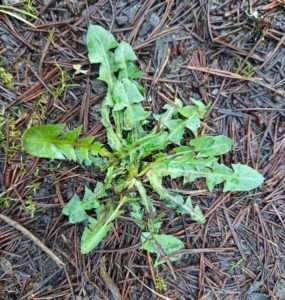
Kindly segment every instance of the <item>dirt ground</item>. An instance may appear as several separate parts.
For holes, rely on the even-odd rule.
[[[156,0],[42,1],[15,1],[8,0],[4,2],[33,13],[39,18],[26,17],[33,27],[0,10],[0,107],[5,108],[0,117],[2,128],[0,144],[0,300],[91,299],[199,299],[244,300],[285,299],[285,70],[285,0],[251,0],[247,1],[219,0],[206,1],[198,0]],[[86,28],[90,24],[99,24],[112,31],[118,39],[130,41],[135,50],[145,74],[141,82],[146,90],[145,106],[155,112],[159,112],[164,104],[178,97],[186,104],[193,97],[212,104],[201,133],[228,135],[235,141],[234,151],[222,158],[226,162],[243,162],[257,169],[267,178],[261,189],[246,193],[223,193],[219,187],[212,193],[207,192],[204,182],[198,181],[189,187],[177,182],[168,182],[169,186],[184,189],[202,209],[207,217],[206,225],[195,224],[186,217],[169,214],[162,229],[185,241],[187,250],[181,261],[172,265],[174,273],[165,265],[153,270],[152,258],[139,249],[139,228],[125,217],[120,218],[112,232],[99,248],[87,256],[80,255],[79,246],[82,227],[68,224],[67,218],[62,215],[62,208],[75,192],[81,192],[85,184],[93,185],[102,174],[94,174],[94,170],[71,162],[41,160],[29,156],[21,151],[21,135],[30,124],[64,122],[71,128],[83,124],[85,134],[103,136],[103,130],[97,110],[105,91],[103,85],[95,79],[99,68],[89,65],[85,44]],[[43,252],[39,244],[47,247],[50,253]],[[75,71],[75,65],[81,65],[81,74]],[[28,236],[21,233],[19,226],[27,231]]]

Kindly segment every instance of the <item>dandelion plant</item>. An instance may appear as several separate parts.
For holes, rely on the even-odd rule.
[[[179,214],[189,215],[196,223],[204,224],[206,220],[200,207],[193,204],[192,199],[167,188],[164,183],[165,178],[175,179],[180,178],[185,184],[203,178],[210,192],[219,185],[223,185],[223,192],[249,191],[260,186],[264,179],[260,173],[246,165],[237,163],[230,166],[220,163],[219,157],[232,149],[233,141],[225,136],[198,135],[201,123],[209,108],[201,101],[190,99],[189,104],[185,105],[177,98],[173,104],[165,105],[161,113],[156,116],[143,107],[144,90],[138,80],[142,76],[142,72],[136,64],[137,57],[129,43],[123,41],[118,42],[112,34],[100,26],[90,24],[87,34],[87,43],[89,62],[99,66],[99,79],[105,83],[107,91],[100,110],[101,119],[106,135],[106,144],[99,143],[94,136],[81,136],[81,127],[67,131],[64,124],[44,124],[28,128],[23,137],[23,148],[31,155],[44,158],[74,161],[88,166],[93,165],[106,175],[103,182],[98,182],[94,189],[86,186],[82,198],[76,193],[63,209],[63,214],[68,216],[70,224],[84,223],[85,227],[81,239],[81,253],[88,253],[97,247],[112,230],[112,225],[120,215],[127,214],[141,228],[141,248],[156,255],[156,266],[166,261],[165,256],[171,261],[179,260],[180,256],[171,254],[184,248],[184,242],[173,235],[164,233],[162,216],[154,199],[160,199],[161,205],[174,210]]]

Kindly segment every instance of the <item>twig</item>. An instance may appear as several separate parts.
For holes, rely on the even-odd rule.
[[[107,274],[104,258],[102,262],[100,265],[99,271],[102,278],[108,288],[111,292],[114,299],[117,300],[121,300],[122,298],[119,289],[116,285],[113,280],[108,273]]]
[[[57,256],[35,236],[27,229],[17,222],[13,220],[7,216],[0,213],[0,219],[9,225],[13,227],[31,240],[43,251],[52,259],[54,260],[54,262],[59,266],[57,267],[63,268],[65,265],[65,263]]]
[[[247,81],[258,85],[268,89],[274,92],[279,95],[284,96],[285,96],[285,92],[281,90],[278,90],[267,84],[262,81],[262,78],[252,77],[248,77],[237,74],[238,73],[233,73],[229,71],[222,70],[211,68],[206,67],[187,66],[182,68],[190,70],[198,71],[218,76],[223,77],[245,81]]]
[[[194,254],[211,253],[215,253],[232,252],[236,252],[237,250],[236,248],[232,247],[227,247],[223,248],[198,248],[188,249],[184,249],[171,253],[172,256],[179,256],[183,254]],[[161,259],[162,259],[166,258],[162,256]]]

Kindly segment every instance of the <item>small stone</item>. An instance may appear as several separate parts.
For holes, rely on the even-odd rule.
[[[213,96],[217,96],[219,92],[219,89],[213,89],[211,92],[211,93]]]
[[[152,26],[155,27],[159,24],[160,20],[159,16],[157,15],[158,14],[152,13],[150,17],[150,20],[149,21]]]
[[[116,23],[120,26],[126,25],[128,23],[129,19],[127,16],[121,15],[120,17],[119,15],[116,19]]]

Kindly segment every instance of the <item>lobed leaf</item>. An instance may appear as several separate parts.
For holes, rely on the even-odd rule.
[[[89,210],[93,209],[95,210],[97,215],[100,215],[102,208],[102,206],[98,200],[102,198],[107,196],[103,183],[99,182],[97,182],[96,187],[94,191],[91,191],[86,185],[85,187],[85,191],[84,196],[82,200],[82,206],[85,210]]]
[[[205,116],[206,110],[206,106],[202,102],[198,101],[194,101],[194,105],[183,106],[180,100],[176,99],[175,105],[172,106],[167,104],[164,108],[167,110],[162,114],[155,117],[159,122],[159,127],[163,129],[163,128],[167,128],[169,132],[169,136],[168,137],[169,141],[175,144],[180,144],[187,129],[188,129],[195,135],[197,135],[197,131],[201,124],[201,120]]]
[[[196,137],[190,141],[190,144],[198,154],[199,157],[203,157],[218,156],[226,153],[230,151],[232,147],[233,143],[232,139],[229,138],[225,136],[209,136],[205,135],[205,136]]]
[[[38,125],[26,130],[23,136],[23,147],[26,152],[36,157],[56,159],[66,159],[83,162],[91,162],[90,155],[110,156],[110,154],[108,150],[104,148],[102,144],[94,141],[94,137],[89,136],[87,137],[79,138],[81,127],[72,130],[68,132],[64,132],[64,124],[47,124],[45,125]]]
[[[174,252],[178,251],[184,248],[184,243],[180,240],[175,237],[176,236],[165,234],[153,234],[150,232],[142,232],[141,236],[141,240],[142,244],[141,249],[143,249],[149,252],[149,253],[153,253],[157,255],[157,257],[156,261],[154,265],[156,267],[161,264],[166,262],[168,260],[162,259],[160,258],[163,256],[168,256],[169,261],[176,261],[180,259],[182,257],[175,255],[177,256],[171,256]]]
[[[81,239],[81,244],[80,251],[82,254],[86,254],[90,252],[98,246],[104,238],[105,238],[112,228],[112,223],[106,223],[103,218],[102,220],[94,220],[87,225],[84,230]]]
[[[141,77],[143,73],[136,66],[133,62],[138,59],[137,58],[131,46],[131,45],[124,41],[122,41],[116,49],[114,54],[114,58],[119,71],[120,69],[118,78],[121,79],[125,78],[132,79],[137,79]]]
[[[180,177],[184,177],[184,182],[191,182],[198,178],[206,178],[206,182],[210,191],[212,191],[217,184],[224,183],[224,191],[248,191],[256,188],[262,184],[265,178],[257,171],[245,165],[239,164],[233,164],[232,169],[222,164],[218,164],[216,158],[193,159],[182,155],[179,157],[167,159],[154,165],[156,172],[160,172],[160,177],[169,176],[173,179]]]
[[[232,165],[233,171],[232,175],[227,177],[226,180],[223,191],[225,192],[232,191],[232,192],[239,191],[248,191],[256,188],[260,186],[264,181],[264,177],[256,170],[246,165],[238,164],[234,164]]]
[[[82,202],[76,193],[69,202],[63,209],[63,214],[69,217],[69,222],[73,224],[85,221],[89,221],[83,232],[81,239],[81,253],[85,254],[88,253],[98,246],[100,242],[104,239],[112,227],[112,223],[121,213],[119,205],[115,210],[109,201],[107,206],[103,206],[98,200],[107,196],[104,185],[101,183],[97,183],[95,190],[91,191],[88,187],[85,187],[85,191],[84,196]],[[89,216],[86,212],[88,210],[96,210],[97,219]],[[121,205],[124,203],[122,201]]]
[[[94,191],[92,191],[85,185],[84,195],[82,200],[82,202],[77,194],[74,195],[71,200],[67,203],[63,209],[63,214],[69,217],[69,222],[73,224],[77,223],[82,222],[89,219],[89,217],[85,210],[90,210],[94,209],[97,215],[100,215],[102,210],[103,210],[103,206],[99,203],[98,199],[100,199],[107,196],[103,183],[98,182]]]
[[[113,150],[118,150],[122,147],[122,143],[120,139],[114,130],[109,116],[110,110],[107,104],[105,103],[103,103],[101,110],[101,120],[103,124],[106,129],[107,133],[108,143]]]
[[[117,80],[114,86],[112,94],[114,103],[113,111],[124,111],[124,129],[127,130],[135,129],[136,125],[140,123],[147,118],[149,114],[145,111],[140,103],[143,99],[143,97],[138,89],[137,85],[129,79],[123,79],[121,80]]]
[[[165,149],[168,143],[169,145],[168,134],[165,132],[160,132],[156,133],[150,133],[140,138],[138,138],[132,143],[131,143],[124,148],[122,149],[123,153],[124,156],[126,152],[129,156],[133,156],[140,160],[150,155],[155,153],[157,151]]]
[[[81,242],[81,253],[86,254],[93,250],[93,249],[97,247],[110,231],[112,228],[112,223],[121,213],[118,207],[115,210],[109,202],[108,205],[105,209],[105,211],[100,214],[98,219],[92,219],[89,223],[85,228],[82,235]]]
[[[147,213],[152,216],[155,214],[155,210],[156,211],[152,201],[148,195],[147,196],[146,190],[143,185],[141,181],[134,179],[134,183],[133,183],[137,189],[141,198],[142,205],[143,205]]]
[[[165,205],[168,207],[173,208],[179,213],[184,214],[190,214],[192,220],[193,220],[200,224],[205,224],[206,220],[201,210],[198,206],[193,207],[191,198],[189,196],[185,201],[182,195],[176,193],[172,193],[167,190],[162,184],[162,177],[159,169],[155,171],[149,171],[147,175],[148,179],[154,190],[159,194],[161,199],[166,201]]]
[[[144,218],[144,212],[142,207],[139,202],[134,202],[130,204],[130,215],[134,220],[139,221],[138,225],[140,226]]]
[[[116,40],[113,35],[102,27],[97,25],[89,25],[87,35],[87,40],[88,56],[91,63],[101,63],[100,72],[100,76],[99,78],[105,82],[110,86],[112,86],[114,78],[113,77],[113,72],[116,71],[113,55],[109,50],[116,48],[118,44]]]
[[[88,219],[88,216],[85,210],[82,206],[82,203],[78,195],[75,194],[69,202],[65,206],[63,209],[62,213],[67,216],[69,217],[69,223],[73,224],[82,222]]]

